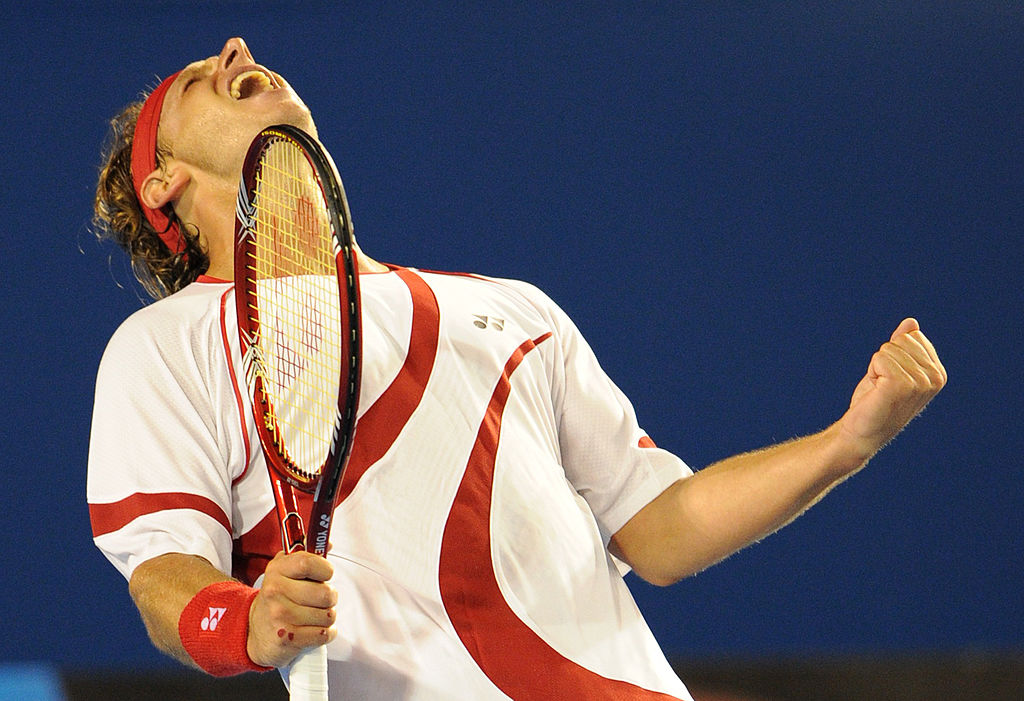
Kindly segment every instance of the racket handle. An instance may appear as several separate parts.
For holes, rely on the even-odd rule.
[[[297,657],[290,668],[289,677],[290,697],[291,701],[328,701],[327,654],[327,649],[324,644],[304,651]]]

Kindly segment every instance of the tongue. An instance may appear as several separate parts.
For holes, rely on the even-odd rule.
[[[253,95],[258,89],[261,83],[261,81],[255,76],[248,76],[243,78],[238,86],[239,99],[245,99]]]

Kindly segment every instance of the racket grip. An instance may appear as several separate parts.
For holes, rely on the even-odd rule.
[[[325,644],[306,650],[297,657],[290,668],[289,677],[290,697],[291,701],[328,701],[327,650]]]

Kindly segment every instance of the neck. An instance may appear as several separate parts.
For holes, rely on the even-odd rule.
[[[208,256],[209,266],[206,275],[229,280],[233,278],[234,234],[234,212],[238,186],[200,172],[193,172],[189,186],[175,205],[175,209],[182,220],[199,232],[200,244]]]
[[[222,245],[215,247],[208,245],[208,252],[210,264],[206,274],[212,277],[227,280],[233,280],[234,272],[234,255],[233,240],[234,232],[232,227],[232,231],[226,240],[230,242],[226,248]],[[359,246],[355,244],[357,266],[360,273],[377,273],[386,272],[390,269],[381,263],[363,253]],[[224,238],[218,236],[217,241],[224,242]]]
[[[386,272],[390,269],[381,263],[363,253],[357,243],[354,247],[356,251],[356,257],[359,273],[373,273]]]
[[[233,280],[234,270],[233,253],[232,257],[216,256],[210,255],[210,265],[205,275],[225,280]],[[356,246],[358,270],[361,273],[374,273],[387,272],[390,268],[364,254]]]
[[[234,213],[237,195],[237,184],[201,175],[194,176],[197,188],[189,188],[176,207],[185,221],[196,226],[200,234],[201,243],[209,257],[209,266],[206,275],[232,281],[234,268]],[[355,245],[359,273],[386,272],[388,268],[365,254]],[[201,191],[202,197],[195,195]],[[225,216],[226,211],[232,215]]]

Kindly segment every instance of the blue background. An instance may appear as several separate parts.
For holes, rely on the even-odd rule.
[[[93,380],[106,339],[142,298],[120,253],[95,241],[89,226],[91,198],[106,121],[140,90],[188,62],[218,52],[228,36],[244,35],[256,59],[288,78],[310,107],[345,180],[362,245],[369,255],[394,263],[522,278],[540,285],[573,316],[655,440],[698,468],[734,453],[821,429],[840,415],[871,354],[905,315],[916,315],[940,350],[952,379],[945,392],[871,466],[786,530],[696,577],[663,591],[634,581],[637,599],[668,653],[686,656],[1021,649],[1024,606],[1020,334],[1024,153],[1024,10],[1019,2],[958,2],[717,2],[523,3],[113,2],[5,7],[0,20],[2,314],[2,444],[5,448],[0,660],[49,660],[70,669],[168,665],[150,646],[121,579],[92,545],[84,490]]]

